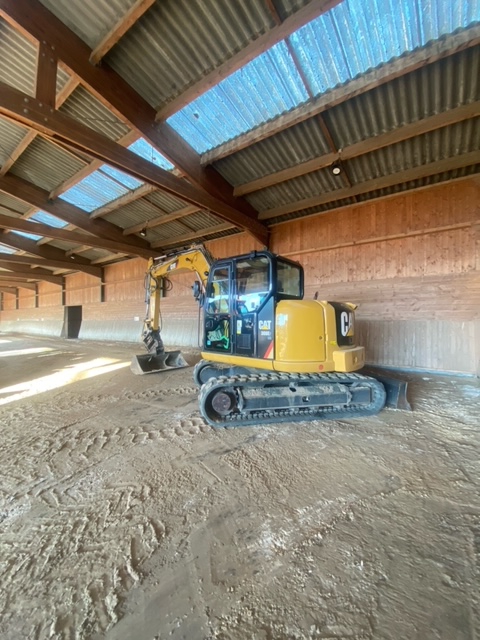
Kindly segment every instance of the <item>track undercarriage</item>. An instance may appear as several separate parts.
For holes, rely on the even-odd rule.
[[[217,365],[203,361],[197,365],[194,376],[197,383],[201,385],[199,400],[200,411],[205,420],[215,428],[234,427],[309,420],[362,417],[376,414],[385,406],[386,394],[384,386],[376,379],[355,373],[295,374],[269,372],[261,370]]]

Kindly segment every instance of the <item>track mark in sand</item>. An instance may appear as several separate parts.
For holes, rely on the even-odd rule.
[[[145,513],[144,506],[152,492],[152,487],[146,483],[109,486],[106,482],[94,482],[73,476],[56,495],[61,498],[55,510],[42,513],[42,517],[26,523],[18,518],[9,521],[0,534],[0,549],[8,561],[2,564],[2,582],[0,586],[0,636],[8,637],[1,628],[18,629],[18,637],[32,637],[32,629],[39,624],[37,638],[67,638],[68,621],[75,617],[75,628],[82,631],[78,637],[88,637],[92,633],[104,633],[118,621],[119,610],[127,594],[143,577],[143,565],[167,538],[166,525],[160,520]],[[11,605],[11,593],[22,594],[22,602],[28,602],[33,614],[28,620],[18,620],[19,613]],[[71,557],[77,557],[76,569],[72,574]],[[50,630],[42,626],[42,620],[50,620]],[[53,489],[45,488],[50,497]]]
[[[186,434],[195,435],[201,433],[207,433],[211,431],[211,428],[200,418],[193,417],[194,418],[181,419],[179,423],[176,425],[174,430],[176,435],[181,436],[188,435]]]
[[[184,396],[198,396],[198,389],[194,386],[185,387],[180,387],[172,389],[154,388],[143,390],[138,392],[127,390],[123,393],[123,397],[130,400],[147,401],[152,400],[157,401],[166,399],[175,396],[179,397]]]

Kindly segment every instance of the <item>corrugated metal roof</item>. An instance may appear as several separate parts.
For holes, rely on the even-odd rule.
[[[10,25],[0,18],[0,80],[28,94],[33,96],[35,91],[36,74],[37,48],[17,31],[13,29]]]
[[[291,35],[289,40],[312,93],[317,96],[397,57],[424,45],[429,41],[480,20],[480,0],[346,0]],[[198,153],[203,153],[300,105],[308,97],[298,72],[284,43],[279,43],[166,120]]]
[[[84,88],[79,86],[65,102],[61,107],[60,111],[94,130],[116,141],[125,135],[130,131],[129,127],[121,121],[99,101]]]
[[[415,137],[344,162],[343,166],[350,181],[354,185],[370,180],[434,162],[443,159],[474,151],[480,148],[480,118],[476,118]],[[346,187],[346,183],[333,175],[329,169],[322,169],[251,194],[246,198],[259,212],[289,203],[294,203],[322,193],[330,193]]]
[[[422,68],[349,100],[327,111],[323,116],[338,148],[342,148],[370,137],[445,111],[460,105],[471,103],[480,98],[480,47],[473,47],[455,55]]]
[[[104,219],[115,224],[123,229],[127,228],[134,225],[142,223],[155,218],[161,215],[160,211],[149,203],[144,197],[119,208],[105,216]]]
[[[345,163],[348,175],[354,184],[431,163],[443,159],[480,149],[480,117],[427,133],[372,152],[351,160]]]
[[[322,115],[338,150],[360,141],[461,105],[470,103],[480,99],[480,47],[473,47],[380,86],[326,111]],[[316,119],[312,118],[216,162],[214,166],[230,183],[236,186],[312,159],[330,151],[323,137]]]
[[[282,169],[290,167],[327,153],[331,151],[324,137],[316,119],[310,119],[270,137],[225,158],[216,162],[213,167],[234,187],[270,174]]]
[[[145,198],[150,202],[159,207],[168,213],[172,212],[187,206],[187,203],[181,199],[167,193],[159,190],[151,193]],[[160,215],[161,215],[161,212],[156,212]]]
[[[273,26],[274,22],[265,3],[254,0],[243,0],[239,3],[228,0],[203,0],[199,3],[188,0],[162,0],[153,6],[120,41],[108,55],[105,60],[154,107],[164,104],[169,99],[179,94],[187,87],[247,45],[249,41]]]
[[[390,187],[373,191],[351,198],[340,200],[322,205],[305,209],[267,220],[269,226],[288,221],[328,212],[344,206],[349,206],[375,199],[409,191],[409,190],[421,188],[451,180],[466,177],[480,173],[480,164],[477,164],[447,172],[445,172],[422,178]]]
[[[135,0],[83,0],[79,2],[73,2],[69,0],[40,0],[40,2],[63,22],[93,49],[135,2]]]
[[[50,191],[85,166],[85,163],[78,159],[68,152],[38,136],[37,136],[12,167],[10,172],[46,190]]]
[[[33,233],[28,233],[20,231],[12,230],[11,233],[14,234],[19,235],[28,239],[36,241],[41,239],[42,237],[41,235],[31,234]]]
[[[28,132],[26,128],[17,125],[0,117],[0,167],[8,160],[11,154],[16,148],[21,141]]]
[[[56,91],[57,93],[61,91],[71,77],[70,75],[59,66],[58,65],[57,70]]]
[[[5,193],[0,191],[0,207],[5,207],[9,209],[12,209],[22,215],[31,209],[31,206]],[[6,214],[8,212],[1,212]]]

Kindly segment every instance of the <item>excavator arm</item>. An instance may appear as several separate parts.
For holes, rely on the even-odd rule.
[[[157,372],[162,370],[187,366],[186,362],[179,351],[165,352],[161,334],[161,299],[170,275],[191,271],[195,273],[197,278],[193,288],[195,298],[201,305],[208,276],[213,259],[205,247],[197,245],[189,249],[157,258],[150,258],[145,277],[146,305],[146,313],[143,328],[142,339],[149,355],[135,356],[132,361],[131,368],[133,372],[140,375]]]

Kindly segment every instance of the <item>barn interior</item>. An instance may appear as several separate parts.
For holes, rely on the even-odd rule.
[[[480,125],[480,0],[94,0],[0,0],[0,414],[3,475],[0,487],[0,631],[3,638],[278,639],[316,638],[473,640],[480,635],[479,554],[480,527],[478,410],[480,361]],[[150,376],[132,376],[128,361],[139,351],[145,308],[145,273],[150,257],[173,255],[193,245],[202,245],[217,259],[268,249],[304,266],[306,299],[352,301],[356,308],[356,341],[365,347],[367,362],[408,379],[412,412],[387,409],[373,417],[212,430],[200,416],[190,367]],[[200,359],[201,314],[192,294],[193,274],[173,274],[160,300],[164,344],[182,349],[189,366]]]

